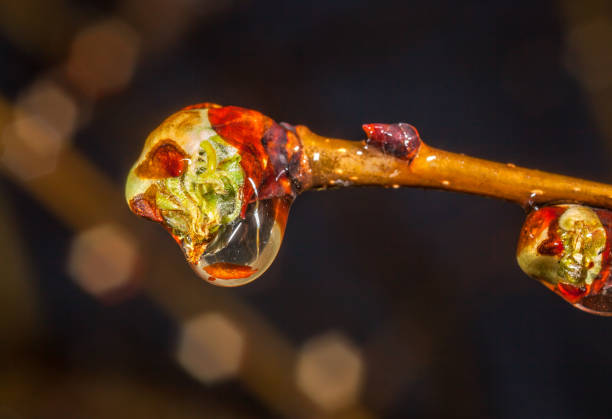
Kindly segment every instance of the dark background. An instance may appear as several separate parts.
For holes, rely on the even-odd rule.
[[[293,205],[283,246],[272,268],[256,282],[238,289],[221,289],[201,282],[182,262],[180,251],[160,228],[130,215],[122,197],[123,181],[148,132],[175,110],[205,100],[257,109],[277,120],[305,124],[322,135],[362,139],[361,123],[406,121],[415,125],[429,144],[452,151],[612,183],[611,159],[612,61],[612,14],[605,2],[503,1],[492,2],[328,1],[60,1],[23,1],[0,4],[0,208],[2,216],[0,255],[0,418],[116,417],[405,417],[584,418],[609,417],[612,368],[612,321],[578,311],[520,272],[514,258],[515,245],[525,214],[518,206],[485,198],[416,189],[353,189],[305,193]],[[202,380],[176,362],[182,328],[190,319],[211,311],[231,320],[246,338],[240,369],[218,379]],[[123,227],[139,255],[126,280],[110,293],[92,290],[74,277],[79,258],[96,272],[112,272],[117,256],[103,246],[92,254],[74,251],[82,235],[109,221]],[[19,108],[29,109],[27,96],[43,80],[61,90],[76,114],[73,125],[35,154],[28,152],[27,130],[18,131]],[[322,390],[347,386],[350,397],[327,404],[299,388],[295,367],[310,341],[347,349],[322,370]],[[49,105],[33,117],[62,119],[63,108]],[[354,363],[333,372],[346,356],[358,359],[358,385],[354,384]],[[41,175],[36,171],[50,160],[55,163]],[[14,160],[19,151],[32,166]]]

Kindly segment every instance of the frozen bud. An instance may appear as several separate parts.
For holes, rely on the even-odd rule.
[[[536,279],[570,303],[583,310],[599,315],[612,315],[612,294],[610,278],[610,240],[612,228],[612,211],[592,208],[586,206],[566,204],[546,206],[531,212],[526,219],[520,235],[517,251],[517,261],[522,270],[531,277]]]
[[[141,155],[129,173],[126,186],[126,198],[131,210],[136,214],[162,224],[182,248],[187,260],[198,274],[209,282],[223,286],[238,286],[254,280],[269,267],[277,253],[281,243],[290,206],[309,176],[309,167],[298,136],[290,125],[277,123],[258,112],[233,106],[227,107],[206,103],[185,108],[171,116],[149,135]]]

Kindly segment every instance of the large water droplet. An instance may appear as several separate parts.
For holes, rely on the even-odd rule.
[[[126,198],[132,211],[141,216],[161,224],[182,248],[188,262],[202,278],[213,284],[223,286],[238,286],[250,282],[263,274],[273,261],[281,245],[290,206],[310,174],[308,164],[302,153],[302,144],[293,127],[287,124],[278,124],[258,112],[241,108],[202,104],[187,108],[172,115],[150,134],[141,155],[130,172],[126,186]]]
[[[243,285],[252,281],[264,273],[272,263],[278,253],[284,234],[288,213],[292,199],[288,197],[268,199],[252,203],[248,206],[245,218],[239,218],[221,229],[213,241],[209,244],[197,263],[192,265],[195,271],[204,279],[216,285],[229,287]]]

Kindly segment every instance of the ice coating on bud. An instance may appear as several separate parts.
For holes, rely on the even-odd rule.
[[[517,251],[517,260],[520,267],[526,274],[539,281],[569,302],[579,308],[592,313],[603,315],[612,315],[612,283],[610,279],[611,258],[610,243],[612,235],[612,214],[609,210],[595,209],[580,205],[567,204],[546,206],[531,212],[525,221],[519,240]]]
[[[366,142],[379,148],[384,152],[392,155],[398,158],[410,161],[414,158],[417,153],[422,142],[417,129],[412,125],[405,123],[383,124],[385,123],[370,123],[362,126],[367,136]]]
[[[254,280],[268,268],[280,247],[290,206],[309,173],[307,161],[302,152],[301,142],[290,125],[277,123],[256,111],[231,106],[225,107],[207,103],[186,108],[171,116],[149,135],[142,152],[129,174],[126,185],[126,201],[135,214],[159,223],[166,229],[183,249],[186,259],[200,276],[215,285],[238,286]]]

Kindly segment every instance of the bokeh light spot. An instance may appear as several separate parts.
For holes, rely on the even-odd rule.
[[[73,241],[69,255],[68,270],[75,282],[90,294],[99,297],[105,297],[127,288],[132,282],[138,256],[138,251],[134,242],[129,234],[116,225],[110,224],[104,224],[82,232]]]
[[[343,336],[337,333],[329,333],[309,340],[303,347],[298,356],[296,371],[296,378],[298,387],[319,406],[326,411],[334,411],[351,405],[356,402],[361,389],[364,372],[363,360],[359,350]]]
[[[181,366],[191,375],[203,383],[211,383],[228,379],[236,375],[240,368],[243,354],[245,339],[238,326],[225,316],[219,313],[205,313],[190,320],[183,325],[177,352],[177,359]]]
[[[568,47],[566,62],[568,69],[585,85],[588,90],[593,91],[601,90],[607,88],[612,85],[612,54],[609,53],[610,44],[612,43],[612,22],[608,19],[603,17],[580,24],[571,28],[569,32],[567,41]]]
[[[78,108],[72,97],[52,81],[45,80],[36,82],[20,94],[14,111],[11,116],[10,120],[0,134],[0,160],[12,173],[23,179],[28,180],[54,172],[59,155],[73,133],[78,113]]]
[[[118,91],[125,87],[132,77],[139,51],[139,38],[137,34],[128,24],[116,19],[112,19],[96,23],[86,28],[76,36],[72,44],[71,52],[66,67],[68,76],[81,91],[91,97],[97,97]]]

